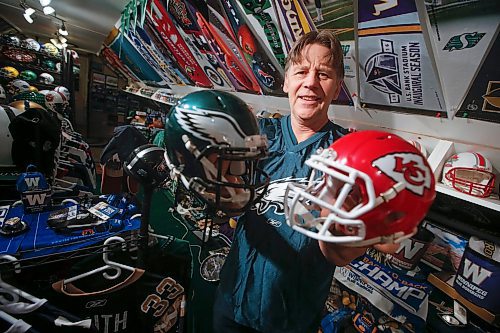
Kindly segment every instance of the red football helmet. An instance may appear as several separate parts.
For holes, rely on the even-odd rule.
[[[362,131],[349,134],[337,140],[328,148],[306,161],[313,171],[307,184],[289,183],[285,198],[290,198],[286,207],[287,223],[297,231],[315,239],[328,242],[339,243],[349,246],[366,246],[379,243],[398,243],[414,234],[418,225],[425,216],[435,197],[435,182],[433,173],[425,158],[418,149],[405,140],[394,134],[378,131]]]

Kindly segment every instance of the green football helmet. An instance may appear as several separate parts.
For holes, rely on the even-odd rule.
[[[48,59],[44,59],[41,64],[42,68],[49,69],[47,70],[55,71],[56,66],[54,61]]]
[[[28,81],[36,81],[37,77],[37,74],[34,72],[30,70],[25,70],[21,72],[19,76],[20,79]]]
[[[172,177],[180,180],[184,186],[217,212],[221,211],[229,215],[238,215],[246,210],[263,195],[269,182],[269,176],[256,166],[259,160],[268,155],[267,137],[260,134],[256,119],[245,102],[230,93],[212,90],[204,90],[189,94],[180,100],[170,112],[165,125],[165,157]]]

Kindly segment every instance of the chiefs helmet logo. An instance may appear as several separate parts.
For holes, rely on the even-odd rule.
[[[406,185],[406,189],[414,193],[414,194],[422,196],[426,188],[430,190],[433,174],[425,162],[423,157],[420,155],[412,153],[394,153],[379,158],[373,161],[373,165],[390,178],[396,182],[404,182]]]

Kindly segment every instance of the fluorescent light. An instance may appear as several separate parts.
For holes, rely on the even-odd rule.
[[[59,29],[59,33],[64,36],[67,36],[68,35],[68,31],[66,29],[65,24],[63,21],[61,28]]]
[[[51,0],[41,0],[39,1],[42,7],[48,6],[51,2]]]
[[[63,43],[61,44],[62,48],[66,48],[68,45],[69,44]]]
[[[62,45],[55,39],[54,38],[50,39],[50,41],[56,48],[61,49],[62,49]]]
[[[61,36],[59,36],[59,41],[63,44],[67,42],[67,39]]]
[[[27,22],[31,24],[32,23],[34,22],[32,17],[31,16],[34,12],[35,14],[35,9],[29,7],[27,8],[26,8],[24,13],[23,15]]]
[[[47,7],[43,7],[43,11],[45,15],[49,15],[55,12],[55,9],[54,8],[50,6],[45,6]]]
[[[27,22],[30,23],[30,24],[34,22],[30,15],[27,15],[25,12],[23,15]]]

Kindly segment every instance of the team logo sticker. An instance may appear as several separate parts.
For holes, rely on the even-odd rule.
[[[484,111],[496,112],[500,112],[500,81],[490,81],[489,80],[487,89],[485,95],[482,96],[484,100],[483,106],[482,109]]]
[[[394,48],[393,41],[381,39],[381,52],[376,54],[369,58],[365,65],[365,74],[367,78],[366,81],[374,88],[388,95],[390,103],[399,103],[402,93],[400,76],[398,55],[395,53]]]
[[[426,165],[422,156],[411,153],[396,153],[381,157],[373,161],[373,165],[390,178],[396,182],[404,182],[406,185],[406,189],[417,195],[422,196],[424,193],[425,189],[430,189],[432,177],[432,172]]]
[[[482,38],[487,34],[481,33],[476,32],[470,33],[464,33],[463,34],[451,37],[443,49],[450,52],[456,50],[461,50],[471,48],[477,45]]]

